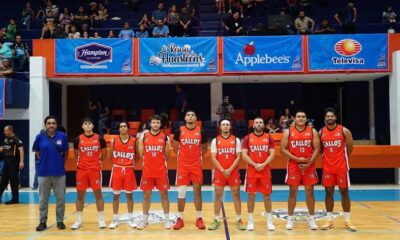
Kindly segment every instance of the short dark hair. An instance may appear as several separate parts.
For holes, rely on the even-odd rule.
[[[150,119],[150,121],[156,120],[161,121],[161,116],[156,114],[157,115],[153,115]]]
[[[47,116],[44,120],[44,124],[46,124],[49,119],[54,119],[57,124],[58,122],[57,118],[53,115],[51,115]]]
[[[262,123],[265,123],[264,119],[262,117],[258,116],[254,118],[253,121],[255,121],[256,119],[260,119],[264,122]]]
[[[14,128],[13,125],[8,125],[4,126],[6,127],[12,132],[14,132]]]
[[[125,123],[129,129],[129,123],[127,121],[123,120],[119,122],[118,125],[118,130],[121,126],[121,124]]]
[[[325,109],[324,112],[324,118],[328,112],[330,112],[334,114],[336,116],[337,116],[337,112],[335,108],[329,107]]]
[[[302,109],[300,109],[296,111],[294,116],[295,116],[299,113],[303,113],[307,116],[306,112]]]
[[[192,112],[197,116],[195,111],[191,109],[189,109],[185,111],[185,117],[187,113]]]
[[[84,117],[81,121],[81,125],[83,125],[85,121],[86,122],[92,122],[90,123],[94,124],[94,122],[92,118],[88,117]]]

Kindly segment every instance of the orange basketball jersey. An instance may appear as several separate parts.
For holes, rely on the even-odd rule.
[[[296,130],[298,129],[294,126],[289,128],[289,132],[288,151],[292,154],[297,157],[311,158],[313,154],[314,149],[313,148],[312,142],[313,138],[313,128],[309,126],[305,126],[307,127],[302,131]],[[298,162],[291,159],[289,159],[289,165],[296,165],[299,163]]]
[[[165,151],[166,144],[168,140],[165,133],[161,132],[156,135],[152,135],[150,131],[144,134],[143,139],[143,145],[144,149],[143,158],[143,170],[142,177],[149,178],[159,178],[163,176],[167,173],[167,169]]]
[[[114,138],[113,146],[112,159],[113,164],[115,164],[121,166],[133,166],[135,162],[136,150],[136,138],[134,137],[129,136],[128,140],[126,143],[122,142],[121,138],[119,136]]]
[[[322,162],[323,170],[328,173],[335,173],[349,170],[348,160],[347,155],[347,151],[344,133],[343,132],[343,126],[338,124],[336,128],[330,131],[327,127],[322,128],[321,133],[321,142],[323,146],[323,151]]]
[[[189,129],[184,125],[179,128],[179,150],[177,158],[178,166],[186,167],[190,167],[197,166],[201,164],[202,156],[202,138],[201,129],[198,125],[193,129]]]
[[[235,136],[231,135],[227,138],[225,138],[220,135],[216,137],[216,149],[217,151],[216,158],[223,168],[226,169],[230,167],[234,162],[237,157],[236,146],[237,148],[237,140]]]
[[[265,162],[268,157],[269,157],[270,149],[274,147],[274,141],[268,133],[264,133],[259,136],[253,133],[246,136],[243,142],[243,148],[248,150],[248,154],[251,159],[256,163],[261,163]],[[248,177],[253,177],[264,176],[270,169],[269,165],[264,168],[265,171],[257,172],[253,166],[248,165],[247,174]]]
[[[94,134],[90,136],[87,136],[83,134],[81,134],[78,138],[78,144],[76,149],[78,150],[77,168],[80,169],[89,170],[100,170],[101,168],[101,161],[102,147],[100,139],[100,137],[98,134]]]

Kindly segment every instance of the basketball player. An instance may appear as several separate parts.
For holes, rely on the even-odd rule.
[[[273,139],[269,134],[264,132],[265,127],[263,118],[258,117],[254,119],[253,126],[254,132],[245,137],[242,144],[242,152],[243,158],[248,164],[246,176],[245,189],[248,194],[248,200],[247,204],[248,212],[248,218],[247,231],[254,231],[254,223],[253,216],[255,205],[255,201],[256,193],[259,192],[262,194],[264,201],[264,207],[267,214],[267,229],[270,231],[274,231],[275,227],[272,220],[272,215],[271,213],[272,209],[270,197],[272,190],[271,176],[270,163],[275,159],[275,145]]]
[[[220,127],[221,134],[212,140],[211,145],[211,159],[215,168],[215,172],[213,182],[215,192],[214,211],[215,218],[208,228],[210,230],[216,230],[221,226],[220,219],[220,213],[224,191],[224,187],[227,185],[230,187],[234,204],[236,215],[236,222],[235,227],[240,230],[245,230],[246,228],[241,218],[240,181],[239,167],[238,167],[241,155],[241,145],[240,140],[230,133],[231,125],[229,120],[221,120]]]
[[[194,201],[196,212],[196,227],[200,229],[205,229],[202,217],[202,205],[201,186],[203,182],[202,165],[202,155],[206,153],[207,149],[207,138],[202,132],[200,127],[195,125],[197,118],[195,112],[191,110],[188,110],[185,115],[185,124],[176,130],[174,134],[174,139],[173,146],[174,150],[177,155],[177,175],[176,184],[178,187],[178,217],[173,229],[178,230],[184,227],[183,214],[185,206],[185,198],[187,187],[192,181],[194,195]]]
[[[323,170],[322,179],[322,184],[325,188],[326,192],[325,203],[328,220],[320,229],[325,230],[332,229],[334,225],[332,213],[334,205],[334,197],[333,199],[335,185],[338,185],[340,191],[345,220],[344,224],[347,230],[354,232],[358,229],[350,222],[350,208],[351,206],[348,189],[350,185],[349,176],[349,167],[348,160],[351,154],[353,147],[353,141],[351,132],[343,126],[337,123],[337,117],[336,110],[332,108],[327,108],[325,111],[325,126],[321,129],[320,134],[322,146],[322,166]]]
[[[113,206],[113,219],[109,226],[110,229],[115,229],[119,224],[118,213],[120,193],[122,189],[125,191],[127,199],[128,217],[127,225],[132,228],[138,227],[133,220],[133,203],[132,192],[137,189],[137,185],[134,170],[136,155],[136,138],[128,135],[128,124],[125,120],[118,124],[119,132],[119,136],[112,139],[111,144],[111,155],[113,166],[109,185],[113,190],[114,195]]]
[[[158,115],[153,115],[150,120],[150,131],[144,133],[142,137],[139,139],[138,148],[139,157],[143,160],[143,167],[141,183],[141,188],[144,194],[143,201],[143,218],[138,224],[137,229],[144,229],[148,223],[148,220],[152,190],[155,186],[159,190],[161,199],[162,206],[165,216],[164,226],[167,230],[171,228],[171,223],[169,217],[169,207],[168,190],[170,187],[168,177],[168,172],[166,162],[169,157],[171,144],[170,144],[168,136],[160,130],[161,124],[161,117]]]
[[[294,126],[291,126],[288,131],[284,131],[281,143],[281,155],[288,157],[288,165],[287,169],[286,182],[289,186],[290,192],[288,202],[288,218],[286,226],[286,230],[293,230],[294,226],[294,221],[293,216],[296,203],[298,188],[300,184],[304,184],[306,195],[306,201],[309,213],[309,227],[312,231],[318,229],[314,215],[315,200],[314,195],[314,186],[318,181],[314,162],[319,154],[320,144],[318,132],[310,126],[306,126],[307,118],[306,113],[301,110],[296,112],[294,120]]]
[[[97,134],[93,132],[94,125],[92,119],[88,118],[84,118],[82,121],[82,128],[84,133],[75,138],[74,143],[75,156],[77,160],[76,183],[77,192],[76,209],[76,220],[71,227],[72,230],[79,229],[82,223],[82,213],[84,205],[84,199],[86,191],[88,187],[92,188],[94,194],[96,199],[96,205],[98,213],[98,224],[100,229],[106,228],[106,225],[104,217],[104,204],[101,191],[102,181],[101,166],[101,162],[107,153],[105,140]]]

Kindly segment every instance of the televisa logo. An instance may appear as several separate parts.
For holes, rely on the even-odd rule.
[[[361,43],[353,39],[342,39],[336,43],[334,47],[334,51],[338,54],[342,56],[340,57],[332,57],[332,63],[335,65],[357,64],[361,65],[366,63],[364,58],[360,58],[354,57],[362,51],[362,47]]]

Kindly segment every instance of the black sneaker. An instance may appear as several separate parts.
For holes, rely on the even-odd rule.
[[[62,222],[57,222],[57,228],[61,230],[66,228],[65,224]]]
[[[46,222],[40,222],[40,224],[36,227],[36,231],[43,231],[47,229],[47,226]]]
[[[18,201],[11,200],[4,203],[7,205],[13,204],[17,204],[20,202]]]

